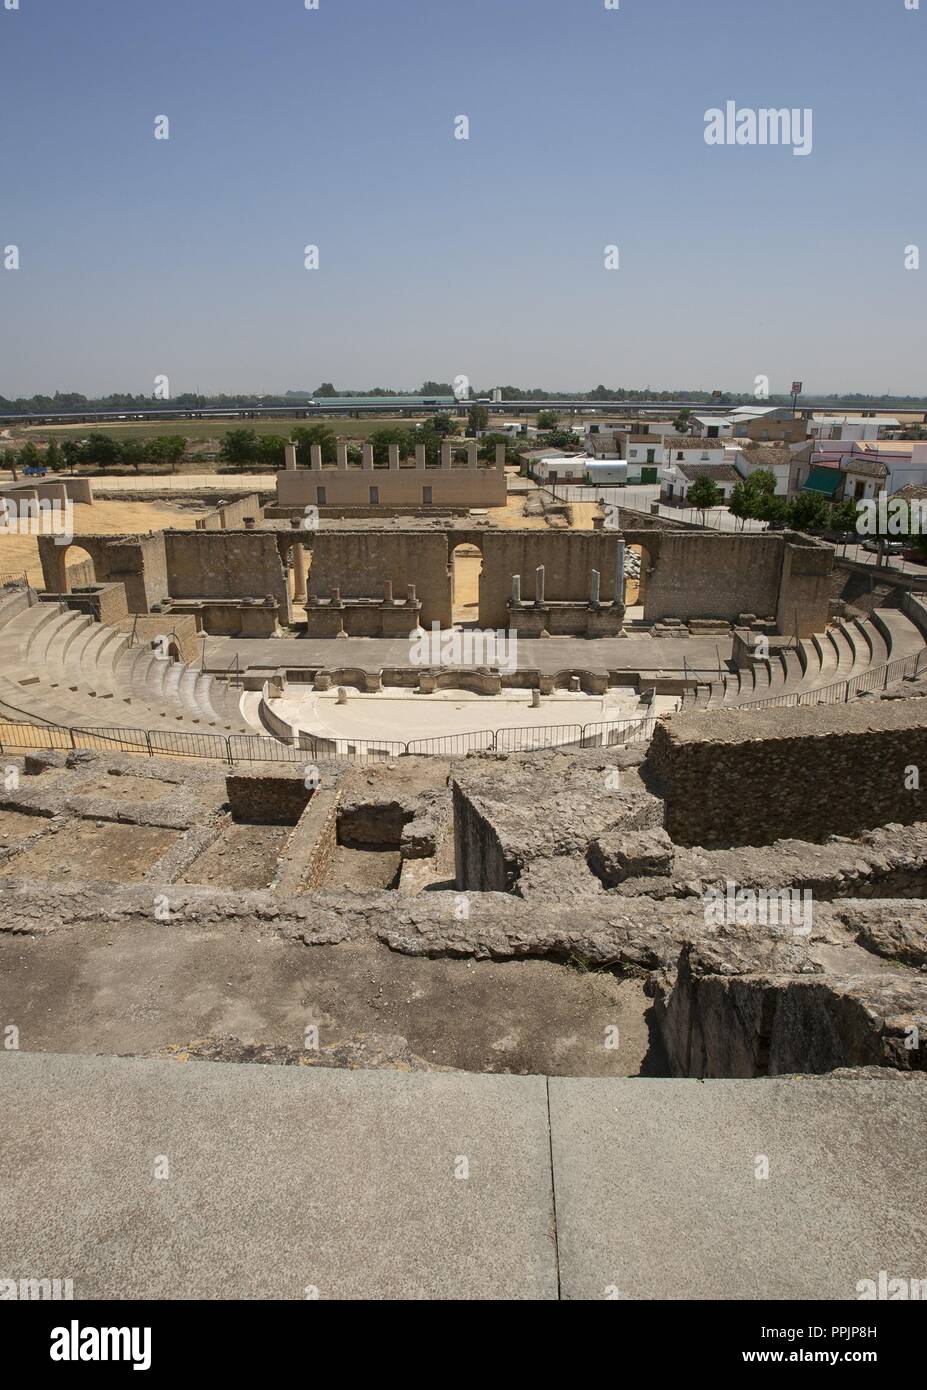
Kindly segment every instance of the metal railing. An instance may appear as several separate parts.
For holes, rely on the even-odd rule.
[[[712,708],[733,708],[750,710],[828,704],[847,703],[861,693],[884,690],[890,685],[906,678],[918,675],[927,668],[927,647],[906,657],[899,658],[829,685],[753,699],[733,700],[726,704],[722,700],[713,706],[706,703],[698,704],[698,690],[683,694],[683,707]],[[710,688],[702,686],[699,690]]]
[[[117,726],[87,728],[0,719],[0,752],[47,749],[67,751],[82,749],[205,759],[231,766],[255,762],[303,764],[313,761],[378,762],[406,756],[461,756],[477,751],[530,752],[556,748],[614,747],[651,738],[655,723],[654,717],[616,721],[604,721],[587,724],[526,727],[464,733],[406,742],[376,739],[323,739],[304,734],[294,743],[285,743],[258,735],[227,735],[175,730],[147,730]]]

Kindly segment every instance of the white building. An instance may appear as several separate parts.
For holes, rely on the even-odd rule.
[[[885,437],[882,430],[898,430],[901,426],[897,419],[886,417],[877,418],[873,417],[838,415],[813,415],[808,425],[808,435],[818,441],[876,441]]]
[[[695,436],[707,438],[730,438],[734,432],[734,423],[730,416],[708,415],[691,415],[689,425],[690,433]]]

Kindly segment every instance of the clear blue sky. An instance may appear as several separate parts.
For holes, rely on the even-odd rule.
[[[21,0],[18,12],[0,3],[0,246],[20,246],[21,270],[0,272],[0,393],[151,391],[156,374],[168,375],[172,392],[373,386],[416,387],[424,377],[583,390],[594,385],[748,389],[764,373],[776,392],[802,376],[808,390],[927,391],[926,0],[913,12],[900,0],[625,0],[612,12],[599,0],[320,0],[317,12],[297,0]],[[811,107],[814,151],[803,159],[787,148],[706,146],[704,113],[732,98],[741,107]],[[920,245],[923,269],[904,271],[905,245]],[[303,246],[320,246],[320,270],[303,269]],[[605,245],[620,246],[621,270],[603,269]],[[170,117],[170,141],[153,139],[155,116]],[[454,117],[469,117],[470,141],[453,139]]]

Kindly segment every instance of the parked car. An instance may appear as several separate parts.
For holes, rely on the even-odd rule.
[[[906,542],[899,540],[893,540],[885,539],[881,541],[877,538],[870,538],[862,543],[862,549],[871,553],[902,554],[906,547]]]

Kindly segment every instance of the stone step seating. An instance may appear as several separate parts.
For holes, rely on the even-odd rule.
[[[768,661],[757,661],[750,667],[731,673],[685,694],[681,708],[700,709],[734,706],[747,706],[757,701],[784,696],[808,695],[807,703],[815,703],[814,692],[865,674],[892,661],[913,655],[925,647],[924,637],[915,624],[898,609],[875,609],[869,618],[842,622],[793,646],[776,651]]]
[[[159,656],[153,645],[138,642],[131,646],[131,635],[117,628],[102,626],[89,616],[56,603],[29,603],[25,592],[0,596],[0,717],[83,727],[114,725],[145,729],[234,734],[267,733],[260,724],[253,725],[239,709],[239,693],[220,680],[188,664]]]

